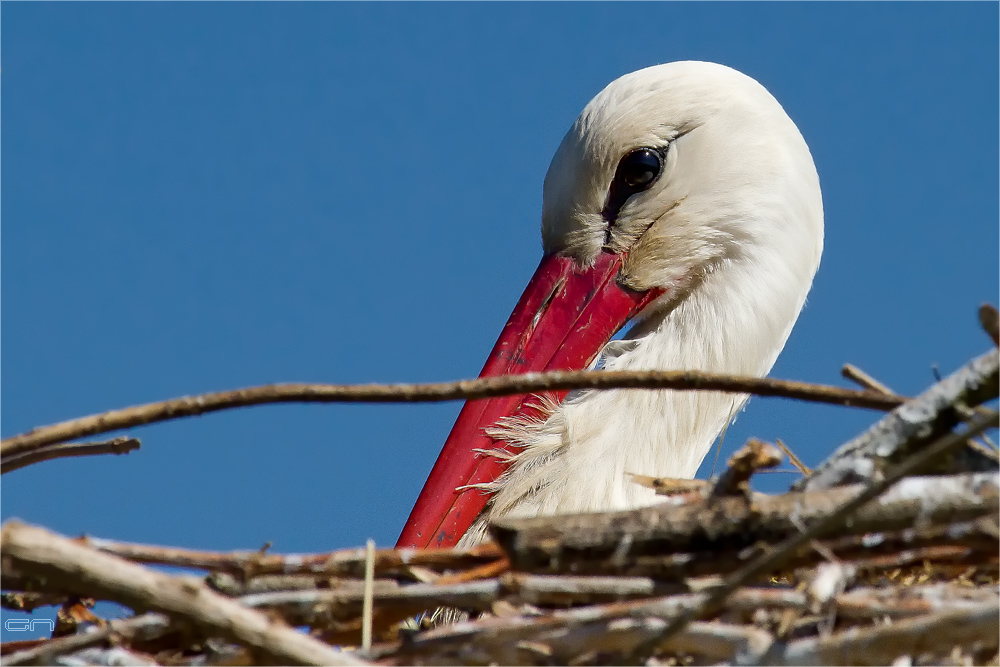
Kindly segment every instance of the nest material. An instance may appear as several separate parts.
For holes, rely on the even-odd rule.
[[[714,481],[700,482],[636,478],[665,496],[664,503],[635,511],[502,521],[491,528],[494,541],[472,549],[375,550],[371,547],[316,555],[282,555],[265,552],[209,553],[88,538],[72,539],[12,521],[2,527],[2,604],[26,612],[47,604],[60,606],[53,639],[3,643],[3,664],[444,664],[998,664],[1000,481],[995,448],[973,438],[998,424],[996,411],[980,405],[998,397],[998,354],[993,349],[887,415],[796,482],[788,493],[768,496],[750,491],[749,481],[756,470],[778,464],[782,454],[772,445],[752,440],[730,459],[727,470]],[[132,618],[107,621],[89,611],[95,599],[112,600],[136,611]],[[208,572],[205,576],[171,576],[149,566],[166,565]],[[874,393],[886,391],[852,369],[848,374]],[[441,624],[441,616],[466,620]]]

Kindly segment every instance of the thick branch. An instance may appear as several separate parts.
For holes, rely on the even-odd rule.
[[[190,578],[178,579],[94,550],[40,528],[9,520],[0,531],[0,548],[3,552],[3,570],[14,569],[27,574],[41,576],[73,593],[116,601],[138,611],[158,611],[191,624],[211,636],[218,636],[250,647],[264,658],[282,664],[312,664],[347,665],[364,663],[348,653],[335,651],[325,644],[212,591],[201,582]]]
[[[967,430],[963,433],[951,433],[931,443],[890,470],[882,480],[867,485],[862,491],[829,514],[780,543],[777,547],[758,557],[726,578],[724,582],[710,593],[705,601],[696,608],[672,620],[655,641],[646,641],[638,652],[639,658],[651,654],[660,643],[681,631],[691,622],[715,613],[736,590],[783,563],[805,545],[837,528],[853,524],[857,515],[872,501],[886,493],[894,484],[937,459],[950,453],[966,442],[968,438],[973,437],[989,428],[995,428],[998,423],[998,414],[990,410],[990,414],[978,414],[968,424]],[[880,504],[885,504],[885,498],[881,498]]]
[[[798,533],[803,526],[825,519],[864,489],[859,485],[822,491],[771,496],[755,495],[749,503],[744,497],[713,497],[681,503],[667,502],[635,510],[564,516],[498,520],[491,528],[495,539],[507,552],[515,569],[533,571],[615,572],[642,555],[660,556],[673,552],[709,551],[734,553],[761,540],[774,542]],[[918,522],[924,526],[965,521],[996,512],[1000,473],[972,473],[945,477],[920,477],[906,480],[877,501],[863,506],[853,517],[844,534],[859,534],[906,529]]]
[[[997,349],[982,355],[918,396],[895,409],[858,437],[842,446],[808,476],[796,482],[792,488],[798,490],[817,490],[839,485],[879,479],[886,468],[918,449],[930,439],[940,436],[953,428],[959,421],[959,416],[953,408],[957,404],[972,406],[997,397],[1000,372]]]
[[[994,649],[998,646],[997,620],[1000,608],[995,601],[971,607],[944,611],[887,625],[864,628],[855,628],[829,636],[797,640],[766,655],[761,664],[780,665],[884,665],[893,663],[899,656],[918,656],[924,654],[935,656],[947,655],[953,647]]]
[[[433,402],[578,389],[613,389],[617,388],[719,391],[798,399],[883,410],[891,409],[903,402],[905,398],[830,386],[767,378],[756,378],[689,371],[573,371],[528,374],[429,384],[351,385],[303,384],[268,385],[180,398],[111,411],[38,428],[0,441],[0,455],[7,456],[31,450],[44,445],[147,424],[198,415],[221,410],[273,403],[406,402]]]
[[[39,462],[61,458],[110,454],[120,455],[129,453],[140,448],[140,442],[137,438],[119,437],[105,442],[66,443],[47,445],[18,454],[3,457],[0,461],[0,474],[4,474]]]

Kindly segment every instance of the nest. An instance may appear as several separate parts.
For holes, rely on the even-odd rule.
[[[73,539],[11,520],[2,527],[2,604],[26,612],[47,604],[60,607],[53,638],[3,643],[3,664],[137,664],[192,665],[306,664],[648,664],[998,664],[1000,489],[996,449],[983,433],[997,426],[997,411],[984,406],[998,395],[998,353],[994,348],[912,399],[897,397],[853,367],[844,372],[864,386],[858,391],[763,380],[666,373],[614,379],[609,386],[742,390],[892,410],[812,471],[784,450],[803,474],[784,495],[762,495],[749,489],[754,472],[780,463],[784,446],[751,440],[730,459],[724,473],[711,481],[635,478],[666,497],[659,505],[625,512],[505,520],[491,526],[492,541],[471,549],[358,549],[311,555],[258,552],[213,553],[85,538]],[[102,443],[65,443],[72,438],[234,405],[289,400],[356,400],[345,388],[287,385],[163,402],[46,427],[3,441],[3,472],[53,457],[130,452],[139,442],[126,437]],[[533,391],[555,385],[596,386],[615,374],[592,372],[529,378],[528,385],[504,378],[442,386],[363,388],[370,400],[429,400]],[[91,612],[95,600],[112,600],[135,611],[132,617],[107,621]],[[997,311],[984,306],[980,318],[996,344]],[[202,571],[204,575],[172,575],[153,565]]]

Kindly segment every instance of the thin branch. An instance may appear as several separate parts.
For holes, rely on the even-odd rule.
[[[139,563],[166,565],[185,568],[228,572],[245,577],[273,574],[293,575],[302,574],[363,578],[367,555],[364,547],[317,554],[269,554],[258,551],[212,552],[114,541],[86,536],[74,541],[93,549]],[[376,575],[397,574],[404,577],[408,568],[415,566],[443,569],[459,569],[496,560],[504,556],[503,551],[493,542],[466,549],[441,548],[376,550],[374,563]]]
[[[788,458],[790,463],[801,473],[805,475],[811,474],[812,470],[801,461],[787,445],[780,439],[776,439],[775,443]]]
[[[15,570],[26,574],[39,576],[76,594],[112,600],[138,610],[157,611],[186,622],[212,636],[218,636],[248,646],[264,659],[282,664],[354,665],[366,663],[349,653],[335,651],[327,645],[288,626],[216,593],[198,579],[173,577],[94,550],[40,528],[9,520],[0,530],[0,548],[4,552],[3,571]]]
[[[991,415],[977,415],[969,424],[964,433],[951,433],[937,440],[890,470],[881,481],[871,483],[861,492],[824,518],[817,521],[804,530],[787,539],[775,548],[757,558],[731,575],[718,587],[710,593],[705,601],[695,609],[682,614],[671,621],[656,640],[647,642],[638,654],[649,656],[658,645],[693,621],[710,615],[722,608],[730,595],[739,588],[751,582],[764,573],[773,570],[806,544],[840,526],[866,504],[884,493],[903,478],[924,467],[938,457],[964,444],[969,438],[998,425],[998,416],[996,412]]]
[[[781,463],[781,453],[774,446],[754,438],[750,438],[746,444],[730,457],[727,463],[727,468],[716,481],[710,493],[711,496],[718,497],[734,495],[742,495],[748,498],[750,492],[749,481],[753,474],[763,468],[773,468]]]
[[[372,614],[373,610],[375,545],[373,540],[369,539],[366,544],[366,551],[365,574],[363,594],[363,605],[362,650],[367,651],[371,649],[372,631]]]
[[[0,475],[40,462],[60,458],[113,454],[118,455],[127,454],[140,448],[141,443],[138,439],[129,437],[119,437],[103,442],[65,443],[44,446],[18,454],[3,457],[0,461]]]
[[[858,384],[865,389],[888,395],[896,394],[888,387],[869,375],[859,368],[851,364],[845,364],[841,369],[842,376]]]
[[[986,333],[989,335],[994,344],[1000,346],[1000,314],[995,307],[990,304],[982,304],[979,310],[979,317],[981,325]]]
[[[717,391],[789,398],[881,410],[890,410],[901,404],[906,398],[844,388],[785,380],[683,371],[609,371],[602,370],[535,373],[431,384],[347,385],[311,384],[276,384],[184,397],[106,412],[38,428],[0,441],[0,454],[4,457],[75,438],[229,409],[275,403],[339,403],[344,402],[387,403],[434,402],[579,389],[663,389]]]

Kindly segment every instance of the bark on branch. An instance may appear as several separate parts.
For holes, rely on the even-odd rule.
[[[498,520],[491,528],[495,540],[505,549],[514,568],[522,571],[596,573],[595,568],[604,573],[619,571],[640,556],[682,552],[737,552],[762,540],[773,543],[800,532],[802,527],[824,519],[860,493],[863,487],[855,485],[822,491],[771,496],[756,495],[749,501],[742,497],[712,497],[679,503],[669,501],[636,510],[564,516]],[[843,534],[863,534],[906,529],[918,522],[924,526],[965,521],[996,512],[1000,495],[1000,473],[972,473],[954,476],[910,478],[856,512]]]
[[[332,577],[363,577],[366,557],[365,548],[348,549],[318,554],[270,554],[257,551],[211,552],[114,541],[86,536],[75,541],[90,548],[136,562],[233,573],[245,578],[264,575],[282,575],[311,574]],[[377,576],[389,574],[405,576],[408,569],[414,567],[437,569],[461,569],[499,559],[505,554],[496,544],[488,543],[462,550],[445,548],[375,550],[375,571]]]
[[[139,449],[141,444],[137,438],[119,437],[105,442],[63,443],[44,446],[0,459],[0,475],[40,462],[60,458],[101,455],[108,454],[123,455]]]
[[[443,383],[374,385],[285,384],[269,385],[184,397],[111,411],[41,427],[0,441],[0,454],[4,457],[29,451],[41,446],[147,424],[198,415],[221,410],[275,403],[408,402],[435,402],[578,389],[661,389],[718,391],[797,399],[882,410],[889,410],[901,404],[906,398],[864,391],[785,380],[683,371],[563,371],[494,377]]]
[[[887,468],[923,446],[929,441],[951,430],[961,420],[955,405],[974,406],[997,397],[1000,374],[1000,358],[996,348],[982,355],[918,396],[895,409],[858,437],[840,447],[808,476],[796,482],[792,488],[798,490],[818,490],[834,486],[881,479]]]

